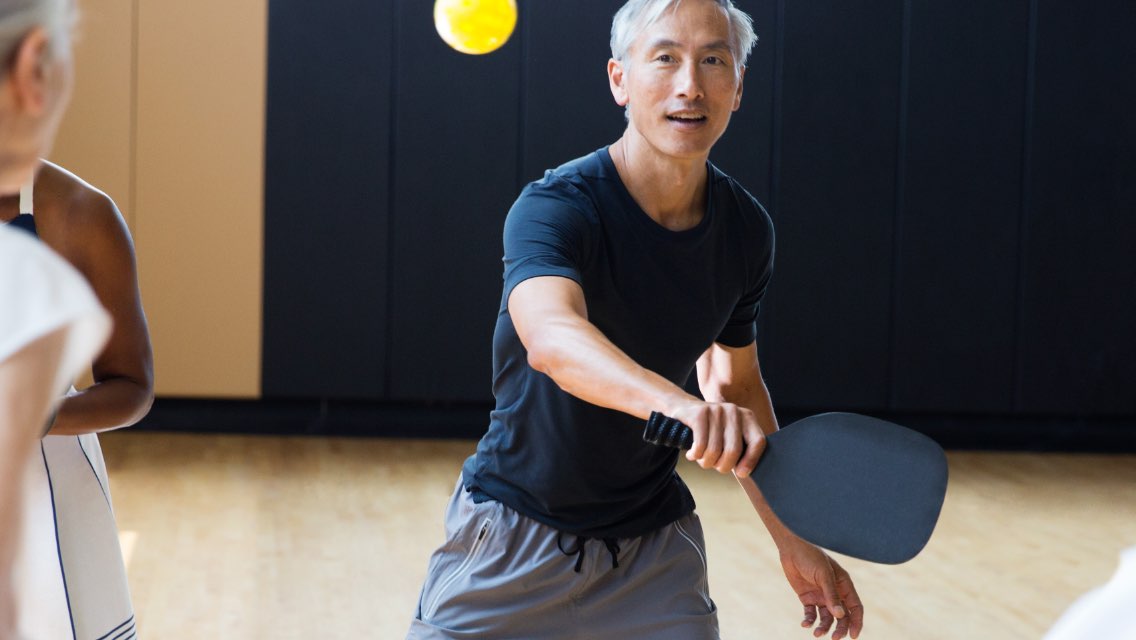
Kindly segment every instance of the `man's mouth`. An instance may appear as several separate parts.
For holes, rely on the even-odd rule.
[[[666,115],[666,118],[672,122],[689,123],[696,123],[706,121],[706,116],[702,114],[693,112],[677,112]]]

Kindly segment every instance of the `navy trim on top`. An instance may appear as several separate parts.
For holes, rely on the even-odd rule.
[[[35,220],[33,215],[28,213],[21,213],[8,223],[9,227],[20,229],[32,234],[34,236],[38,236]]]
[[[109,508],[112,506],[107,488],[103,484],[102,480],[95,468],[89,455],[83,444],[82,440],[80,436],[75,436],[77,444],[84,456],[107,502]]]
[[[133,614],[128,619],[95,640],[118,640],[124,638],[124,634],[128,633],[133,634],[135,630],[135,618]],[[111,639],[112,634],[117,634],[112,638]]]
[[[61,546],[59,538],[58,519],[53,484],[51,480],[51,472],[44,447],[41,442],[41,454],[43,458],[45,471],[47,476],[49,490],[52,503],[54,531],[60,568],[61,576],[63,583],[71,627],[73,640],[77,640],[77,633],[66,579],[64,562],[62,557]]]

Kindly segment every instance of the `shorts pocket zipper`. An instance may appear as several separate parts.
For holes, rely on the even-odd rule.
[[[691,535],[681,526],[677,520],[673,523],[680,536],[684,538],[694,549],[698,555],[703,567],[704,572],[708,572],[708,567],[704,551]],[[714,605],[707,592],[700,595],[702,595],[709,610],[712,611],[715,609]]]
[[[691,535],[687,533],[683,527],[676,521],[674,524],[679,534],[694,548],[700,559],[703,565],[704,570],[708,570],[707,564],[704,552],[700,546],[696,542]]]
[[[470,568],[487,535],[488,529],[492,522],[492,518],[486,518],[483,522],[476,539],[469,552],[461,564],[443,581],[434,597],[428,610],[423,612],[423,620],[433,617],[443,597],[452,584]]]

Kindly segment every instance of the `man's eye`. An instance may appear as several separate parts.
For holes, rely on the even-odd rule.
[[[706,58],[706,63],[714,65],[724,64],[724,60],[722,58],[715,56],[711,56]]]
[[[656,61],[666,63],[674,62],[674,58],[668,54],[660,54],[656,59]]]

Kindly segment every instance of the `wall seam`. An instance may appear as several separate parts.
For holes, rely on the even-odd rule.
[[[768,211],[775,222],[780,215],[780,196],[782,131],[783,123],[782,116],[785,34],[785,0],[779,0],[774,5],[774,51],[770,97],[770,155],[768,183]],[[762,311],[759,322],[760,356],[764,365],[763,369],[768,373],[776,370],[777,352],[776,342],[772,337],[775,333],[772,323],[767,320],[772,316],[771,310],[776,308],[776,295],[762,302]],[[767,386],[773,383],[766,377]],[[774,269],[776,273],[776,256]]]
[[[128,143],[129,152],[128,159],[128,219],[129,225],[135,237],[139,237],[139,233],[137,170],[138,142],[138,124],[139,74],[138,53],[140,36],[139,31],[139,20],[140,0],[131,0],[131,39],[129,103],[130,105]]]
[[[517,21],[517,30],[519,30],[518,83],[517,108],[517,131],[515,164],[515,173],[516,191],[519,193],[523,186],[525,179],[525,133],[527,126],[526,108],[527,104],[526,95],[528,72],[529,26],[530,12],[524,11]]]
[[[392,392],[392,363],[394,321],[393,302],[394,238],[396,230],[395,218],[396,198],[398,117],[399,31],[400,4],[397,0],[390,3],[390,15],[391,35],[390,44],[391,56],[390,60],[389,105],[388,173],[386,258],[385,281],[385,325],[382,370],[382,399],[390,399]]]
[[[1017,253],[1018,258],[1015,279],[1016,299],[1015,314],[1014,356],[1012,364],[1010,410],[1015,413],[1021,411],[1024,404],[1023,378],[1025,350],[1025,307],[1026,295],[1025,276],[1028,259],[1028,245],[1026,239],[1032,206],[1031,190],[1032,154],[1032,137],[1035,113],[1036,68],[1039,33],[1039,11],[1038,0],[1029,0],[1027,6],[1027,22],[1028,26],[1025,74],[1025,85],[1023,109],[1024,113],[1022,135],[1020,175],[1020,197],[1021,203],[1018,214]]]
[[[907,167],[907,137],[909,110],[910,70],[910,51],[913,7],[911,0],[904,0],[902,9],[901,46],[900,54],[895,171],[895,188],[892,237],[891,307],[889,317],[889,342],[888,383],[889,395],[887,403],[889,409],[896,410],[899,400],[897,385],[897,374],[899,367],[899,355],[897,329],[899,321],[901,290],[899,283],[902,266],[903,217],[905,206]]]

